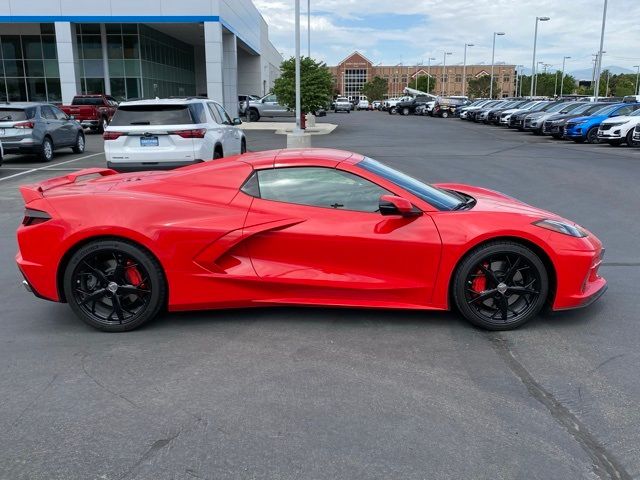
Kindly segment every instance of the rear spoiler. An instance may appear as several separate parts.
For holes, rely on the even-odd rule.
[[[76,183],[79,178],[92,175],[107,176],[118,174],[115,170],[103,168],[88,168],[63,176],[53,178],[45,181],[39,184],[24,185],[19,188],[26,204],[36,199],[43,198],[43,193],[48,190],[65,185]]]

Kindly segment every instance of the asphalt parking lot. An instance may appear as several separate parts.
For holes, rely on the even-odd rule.
[[[386,162],[424,180],[475,184],[503,192],[570,218],[596,233],[608,249],[601,273],[609,280],[609,290],[599,302],[585,310],[544,315],[518,330],[500,333],[481,332],[450,313],[284,308],[170,314],[127,334],[104,334],[82,324],[66,306],[38,300],[22,289],[13,258],[16,248],[14,233],[24,209],[17,186],[80,168],[104,165],[101,136],[89,135],[85,154],[60,153],[49,166],[27,158],[7,157],[0,174],[0,479],[577,479],[640,478],[640,333],[636,287],[640,284],[640,149],[576,144],[450,119],[393,116],[380,112],[355,112],[324,117],[340,126],[330,135],[312,137],[313,144],[356,151]],[[286,137],[252,130],[247,135],[250,151],[284,147]]]

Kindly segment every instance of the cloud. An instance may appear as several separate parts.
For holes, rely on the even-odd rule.
[[[493,31],[503,31],[507,34],[496,39],[496,61],[531,66],[535,15],[552,17],[550,21],[539,24],[537,59],[560,69],[564,55],[573,57],[568,62],[568,70],[590,67],[593,53],[598,50],[603,0],[583,0],[577,9],[575,1],[541,0],[530,2],[507,0],[408,0],[403,2],[400,16],[397,3],[387,0],[311,0],[311,36],[312,56],[323,60],[330,64],[335,64],[354,50],[360,50],[375,63],[394,64],[401,62],[414,64],[431,56],[441,62],[444,50],[453,52],[446,62],[453,64],[462,62],[464,42],[476,44],[467,51],[467,63],[490,63]],[[640,16],[640,0],[618,0],[609,4],[605,40],[605,64],[629,67],[640,63],[640,28],[637,23]],[[271,39],[279,50],[289,56],[294,52],[294,0],[254,0],[269,26]],[[306,2],[302,0],[302,47],[306,55]]]

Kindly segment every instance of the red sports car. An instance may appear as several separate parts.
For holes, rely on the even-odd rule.
[[[350,152],[324,149],[261,151],[169,171],[120,174],[108,169],[89,169],[20,188],[26,204],[25,217],[17,232],[19,247],[17,262],[27,288],[40,298],[67,303],[84,322],[105,331],[129,331],[154,317],[165,308],[171,311],[273,305],[312,305],[434,310],[456,308],[469,322],[487,329],[500,330],[520,326],[536,315],[546,303],[555,311],[585,306],[597,299],[606,290],[606,281],[597,274],[604,250],[596,237],[576,224],[495,191],[459,184],[429,185],[370,158]]]

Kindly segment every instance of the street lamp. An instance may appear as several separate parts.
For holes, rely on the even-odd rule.
[[[636,68],[637,68],[636,85],[636,95],[640,95],[640,86],[639,82],[640,76],[640,65],[637,65],[633,67]]]
[[[534,84],[534,95],[532,96],[537,96],[537,89],[538,71],[537,72],[539,64],[544,66],[546,64],[542,61],[538,61],[536,66],[536,70],[535,77],[532,78],[532,80]]]
[[[443,55],[443,67],[441,93],[443,96],[445,92],[444,87],[445,82],[444,81],[444,80],[446,73],[446,59],[447,55],[452,55],[452,52],[447,52],[445,51]]]
[[[598,101],[599,95],[599,90],[601,70],[602,60],[603,48],[606,21],[606,17],[608,1],[604,0],[604,4],[602,21],[601,34],[600,41],[599,54],[597,58],[597,65],[596,80],[594,92],[595,97],[595,101]]]
[[[506,34],[503,32],[494,32],[493,35],[493,39],[492,58],[491,67],[490,88],[490,99],[494,98],[493,97],[493,88],[494,70],[495,50],[495,46],[496,36],[502,36]]]
[[[465,96],[466,84],[466,57],[467,47],[472,47],[475,45],[470,43],[465,43],[464,48],[463,66],[462,85],[462,96]]]
[[[544,22],[545,21],[549,21],[551,17],[536,17],[534,36],[533,56],[532,63],[532,76],[530,96],[534,96],[534,84],[533,79],[536,72],[536,52],[537,42],[538,22],[540,21]]]
[[[417,62],[415,76],[415,87],[417,91],[418,85],[418,81],[419,73],[420,69],[417,68],[423,66],[423,62],[422,60],[419,62]]]
[[[427,92],[425,93],[429,93],[430,87],[430,80],[431,76],[430,74],[431,60],[436,60],[436,58],[434,57],[429,57],[428,60],[428,70],[427,74],[428,78],[427,83]]]
[[[571,59],[571,57],[569,56],[564,56],[563,58],[562,73],[561,77],[560,94],[560,98],[563,98],[563,86],[565,74],[565,63],[567,59]]]
[[[310,47],[311,41],[310,37],[311,33],[310,20],[310,1],[312,0],[308,0],[307,3],[307,24],[308,30],[307,34],[308,52],[308,56],[310,59]]]
[[[301,124],[301,85],[300,62],[300,0],[295,0],[295,98],[296,120],[296,126],[294,130],[294,134],[302,135]]]

